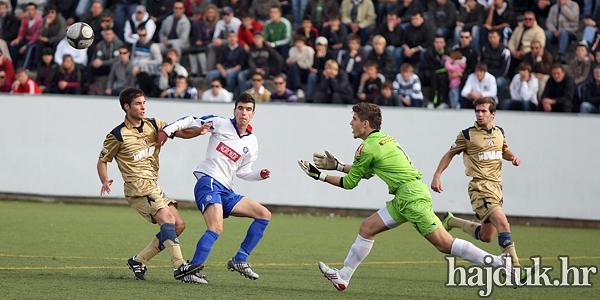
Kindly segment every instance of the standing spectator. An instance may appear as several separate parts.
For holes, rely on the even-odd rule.
[[[319,36],[319,30],[314,26],[313,25],[311,20],[310,17],[306,16],[301,22],[301,26],[296,30],[296,34],[302,34],[305,38],[306,41],[309,46],[314,47],[316,38]]]
[[[189,82],[187,77],[182,75],[177,75],[175,83],[175,86],[171,87],[165,91],[164,97],[172,99],[181,99],[198,100],[198,91],[194,86],[190,86]]]
[[[16,73],[16,80],[12,84],[11,94],[29,94],[31,95],[36,94],[41,94],[41,90],[36,81],[31,78],[27,69],[23,68],[19,68]]]
[[[11,83],[15,80],[15,71],[13,62],[1,49],[0,51],[0,70],[5,71],[5,75],[8,82]]]
[[[30,2],[27,6],[25,16],[21,21],[21,25],[19,29],[19,32],[16,38],[10,42],[10,55],[16,66],[22,57],[24,60],[22,66],[26,68],[30,67],[31,60],[33,59],[34,49],[35,46],[40,37],[43,24],[43,19],[37,8],[39,7],[34,3]]]
[[[119,60],[112,65],[111,70],[108,76],[105,94],[114,96],[119,94],[122,90],[128,87],[135,86],[135,77],[132,71],[134,66],[130,61],[130,52],[127,46],[124,45],[119,48]]]
[[[448,57],[444,61],[444,65],[448,73],[449,101],[450,108],[459,108],[460,90],[462,79],[464,76],[466,68],[466,57],[463,56],[460,50],[456,49],[450,52]]]
[[[256,102],[266,102],[270,101],[271,97],[271,92],[264,87],[264,78],[262,74],[257,72],[252,74],[251,79],[251,85],[250,89],[243,91],[252,95]]]
[[[268,21],[271,17],[270,13],[270,9],[274,7],[280,7],[280,0],[261,0],[259,1],[253,1],[249,9],[249,13],[255,16],[256,19],[264,23]]]
[[[353,88],[353,95],[356,94],[359,83],[360,78],[363,68],[363,64],[366,60],[360,48],[360,37],[355,34],[351,34],[348,38],[348,50],[342,50],[338,55],[338,62],[341,69],[347,73],[350,84]]]
[[[542,94],[541,107],[543,112],[571,112],[575,95],[575,84],[571,76],[567,75],[562,64],[556,64],[552,66],[551,76],[546,85]]]
[[[12,87],[11,83],[8,82],[6,74],[6,71],[2,70],[0,70],[0,93],[8,93],[11,91]]]
[[[579,24],[579,7],[576,2],[569,0],[557,0],[556,4],[551,6],[546,22],[546,49],[549,49],[553,41],[558,41],[558,52],[556,60],[558,62],[564,63],[570,41],[575,40]]]
[[[487,65],[484,63],[478,63],[475,68],[475,72],[469,75],[465,84],[461,92],[460,107],[464,109],[470,108],[468,109],[474,108],[473,102],[478,99],[484,97],[488,97],[493,98],[497,103],[497,84],[494,76],[487,72]]]
[[[72,56],[68,54],[65,54],[62,59],[62,63],[59,69],[57,87],[57,92],[63,94],[81,94],[82,82],[82,75],[81,70],[75,63]]]
[[[347,27],[341,23],[340,15],[336,14],[332,14],[328,22],[328,26],[324,27],[320,32],[321,36],[327,38],[329,44],[329,48],[333,51],[334,55],[338,55],[340,51],[347,48],[348,31]],[[359,38],[359,47],[360,45],[360,36]]]
[[[245,14],[242,17],[242,23],[238,30],[238,40],[240,45],[248,52],[254,40],[254,36],[257,32],[262,34],[263,29],[263,25],[252,16],[253,15]]]
[[[530,47],[531,51],[524,56],[523,61],[531,65],[532,67],[532,74],[538,79],[539,85],[538,100],[541,96],[541,95],[550,76],[552,65],[554,64],[554,60],[552,54],[544,49],[540,41],[533,40]]]
[[[476,0],[467,0],[464,4],[460,6],[460,9],[458,13],[456,24],[454,31],[454,44],[456,45],[460,44],[460,35],[462,31],[468,31],[473,39],[473,44],[478,46],[474,47],[478,50],[479,45],[480,27],[483,24],[485,16],[483,6],[479,4]]]
[[[500,108],[506,110],[533,111],[537,110],[539,85],[538,80],[531,72],[531,65],[525,62],[522,62],[519,67],[519,72],[513,78],[510,85],[510,99],[507,99],[502,102]]]
[[[238,73],[247,67],[247,54],[243,48],[238,45],[238,37],[236,32],[230,32],[228,38],[228,44],[221,47],[217,54],[218,55],[217,60],[216,69],[212,70],[207,73],[207,80],[210,81],[215,78],[221,78],[225,80],[227,90],[235,94],[237,93],[237,79]]]
[[[214,31],[218,20],[218,12],[216,6],[212,5],[207,5],[207,8],[201,20],[196,20],[192,21],[190,37],[190,46],[189,51],[190,69],[192,76],[197,75],[205,75],[212,68],[214,68],[215,60],[215,52],[212,44],[212,39],[214,35]],[[209,55],[211,58],[211,65],[209,65]]]
[[[380,35],[375,35],[372,40],[373,50],[367,55],[366,60],[369,61],[374,61],[377,63],[379,72],[385,76],[386,80],[393,80],[393,79],[397,72],[397,65],[395,60],[391,52],[387,51],[386,45],[387,45],[386,39]]]
[[[242,22],[239,18],[235,17],[232,7],[224,7],[221,11],[222,18],[216,23],[214,32],[213,36],[213,40],[217,39],[221,39],[221,45],[227,40],[229,33],[233,32],[237,34]]]
[[[429,98],[433,101],[427,104],[428,107],[445,108],[451,106],[448,98],[449,94],[449,88],[448,73],[444,65],[444,61],[448,54],[446,47],[445,38],[442,36],[436,36],[434,39],[433,48],[425,52],[423,62],[421,65],[421,78],[424,86],[431,86],[431,94]]]
[[[541,42],[543,48],[546,41],[546,37],[543,29],[536,23],[535,14],[531,11],[526,11],[523,15],[523,20],[515,29],[508,43],[508,47],[512,55],[511,64],[511,69],[510,74],[521,63],[525,55],[531,51],[530,47],[533,40],[537,40]]]
[[[581,88],[586,82],[589,76],[590,71],[592,62],[590,60],[590,56],[588,52],[587,44],[582,41],[577,45],[576,50],[575,57],[568,62],[567,68],[567,72],[573,79],[575,83],[577,92],[576,95],[578,98],[581,94]]]
[[[90,73],[88,78],[93,83],[97,77],[107,76],[110,72],[111,67],[119,58],[119,48],[124,44],[117,36],[114,31],[109,29],[110,30],[103,30],[102,35],[103,39],[96,45],[91,57],[89,66],[87,67]]]
[[[386,42],[386,51],[393,56],[396,66],[401,64],[403,48],[402,47],[405,38],[404,36],[404,32],[400,24],[400,20],[397,15],[395,11],[391,11],[387,13],[385,22],[384,22],[375,30],[374,34],[382,36]],[[365,46],[366,48],[370,46]]]
[[[286,18],[282,17],[281,8],[277,5],[270,7],[270,18],[265,24],[264,30],[263,32],[264,38],[268,45],[269,45],[279,52],[280,55],[285,59],[287,59],[290,47],[290,43],[292,34],[292,29],[291,24]]]
[[[54,58],[56,63],[61,66],[64,55],[70,55],[79,66],[85,67],[88,63],[88,57],[86,49],[78,49],[74,48],[69,45],[66,37],[64,37],[58,44],[55,50]]]
[[[304,99],[305,97],[304,91],[302,89],[302,83],[306,83],[310,70],[313,65],[315,50],[312,48],[306,45],[304,37],[301,35],[294,35],[294,46],[290,48],[288,58],[286,59],[287,73],[290,85],[290,88],[296,91],[298,98]]]
[[[53,52],[51,48],[43,48],[41,54],[41,60],[38,66],[36,74],[36,81],[38,82],[40,89],[42,93],[56,93],[58,80],[59,66],[54,62],[53,57]]]
[[[177,49],[178,53],[181,53],[189,47],[189,39],[191,24],[188,18],[184,14],[184,6],[182,2],[175,2],[173,5],[173,14],[169,15],[162,23],[159,33],[159,39],[161,47],[161,52],[165,53],[168,48]]]
[[[283,59],[276,50],[264,43],[264,39],[261,32],[255,32],[253,43],[248,54],[248,69],[241,71],[238,76],[238,82],[240,86],[240,90],[243,91],[249,89],[251,84],[248,80],[251,74],[259,73],[264,78],[270,78],[274,75],[281,73],[283,65]]]
[[[134,45],[138,42],[139,37],[137,33],[138,28],[142,27],[146,29],[146,34],[150,37],[147,39],[151,40],[154,35],[157,28],[156,23],[152,20],[150,15],[147,11],[145,6],[141,5],[136,6],[134,14],[129,16],[124,28],[124,41],[130,45]]]
[[[342,23],[347,25],[351,33],[358,34],[361,39],[361,45],[365,45],[374,28],[376,20],[376,16],[374,6],[372,0],[343,0],[341,4],[341,17]]]
[[[505,97],[508,80],[508,73],[510,65],[511,54],[509,49],[501,43],[500,32],[493,30],[488,32],[488,42],[482,49],[480,61],[486,64],[489,72],[491,74],[496,78],[497,88],[499,99],[503,99]]]
[[[349,84],[347,76],[344,70],[340,71],[338,63],[332,59],[328,59],[325,64],[324,69],[321,74],[319,82],[317,84],[317,88],[314,94],[314,101],[318,103],[349,104],[353,104],[353,98],[352,89]]]
[[[361,78],[357,94],[359,101],[371,102],[372,103],[380,96],[381,92],[381,88],[384,82],[386,81],[384,76],[378,72],[378,64],[374,61],[367,61],[364,66],[364,70]]]
[[[375,103],[376,104],[380,106],[400,106],[402,102],[399,100],[399,96],[393,93],[393,86],[392,82],[388,81],[387,81],[382,84],[381,92],[380,96],[376,98]]]
[[[582,90],[582,97],[583,102],[581,103],[580,110],[581,113],[594,113],[596,114],[600,112],[600,65],[596,65],[593,70],[593,80],[585,84]]]
[[[326,62],[331,59],[335,59],[332,53],[328,48],[328,43],[327,39],[323,37],[319,37],[316,41],[315,52],[313,62],[313,66],[310,68],[307,80],[307,95],[308,99],[312,100],[315,86],[317,81],[322,79],[322,73],[325,68]]]
[[[412,65],[408,63],[403,63],[400,67],[400,73],[396,77],[393,83],[394,94],[398,95],[399,99],[404,106],[409,107],[423,107],[423,103],[424,95],[423,97],[421,82],[417,74],[415,74],[414,69]]]
[[[298,98],[293,91],[287,88],[286,78],[285,74],[277,74],[273,80],[274,88],[271,92],[271,101],[297,102]]]
[[[334,15],[337,15],[339,20],[339,2],[336,0],[309,0],[308,4],[305,11],[305,16],[309,16],[313,25],[315,25],[321,33],[325,26],[331,20]]]
[[[0,3],[0,40],[8,41],[9,42],[15,39],[18,35],[21,21],[12,14],[9,9],[9,5],[7,1],[2,0]]]
[[[441,36],[449,40],[453,35],[454,28],[456,25],[457,17],[457,13],[456,6],[448,0],[436,0],[431,2],[429,12],[434,25],[435,30],[434,35]]]
[[[480,32],[480,40],[483,44],[479,46],[483,47],[484,46],[488,36],[489,31],[498,31],[500,35],[502,44],[507,43],[512,33],[516,20],[513,8],[507,0],[493,0],[493,4],[489,7],[486,19],[482,29]]]
[[[210,88],[203,92],[201,99],[201,101],[212,102],[232,102],[233,94],[222,87],[221,81],[217,78],[210,80]]]
[[[405,30],[402,57],[402,62],[408,62],[414,65],[422,61],[425,51],[431,47],[433,40],[432,32],[425,23],[422,11],[417,11],[410,17],[410,25]]]

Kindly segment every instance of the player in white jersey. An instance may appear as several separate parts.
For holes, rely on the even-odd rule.
[[[207,229],[198,242],[195,253],[191,261],[197,264],[204,264],[215,242],[223,230],[223,220],[231,215],[238,217],[248,217],[254,219],[239,250],[227,264],[228,269],[235,271],[250,279],[258,279],[259,275],[253,271],[248,263],[247,258],[258,244],[271,218],[271,214],[269,210],[258,202],[247,197],[237,194],[233,190],[233,175],[246,180],[263,180],[269,178],[271,172],[267,169],[253,170],[252,165],[257,158],[258,150],[258,143],[249,123],[255,113],[255,100],[249,93],[243,93],[236,99],[234,109],[234,118],[228,119],[210,115],[202,117],[187,117],[180,119],[165,127],[159,135],[157,143],[161,145],[165,142],[168,136],[173,136],[178,131],[178,137],[191,138],[210,132],[211,136],[207,147],[206,158],[193,170],[197,180],[194,191],[195,199],[198,208],[203,214]]]

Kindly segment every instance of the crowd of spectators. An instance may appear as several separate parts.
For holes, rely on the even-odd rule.
[[[0,93],[40,93],[116,95],[125,87],[138,86],[150,97],[228,102],[246,90],[262,102],[273,101],[348,104],[366,101],[388,106],[423,107],[434,109],[472,108],[474,100],[485,95],[494,98],[501,109],[597,113],[600,109],[600,0],[256,0],[78,0],[0,0]],[[68,45],[65,35],[67,26],[79,21],[86,22],[95,30],[95,42],[89,49],[77,50]]]

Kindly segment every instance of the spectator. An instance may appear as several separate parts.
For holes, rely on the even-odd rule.
[[[217,7],[211,4],[209,4],[201,20],[193,20],[191,26],[189,55],[190,65],[190,69],[192,76],[198,75],[206,75],[206,73],[214,67],[216,56],[212,39],[214,35],[214,31],[218,20],[218,14]],[[209,62],[209,56],[211,61]]]
[[[373,50],[367,55],[366,60],[369,61],[373,61],[377,63],[379,72],[383,74],[386,80],[393,80],[393,79],[397,72],[396,62],[392,54],[387,50],[386,46],[387,44],[385,38],[380,35],[375,35],[372,40]]]
[[[593,80],[585,84],[582,90],[582,95],[581,99],[583,100],[580,107],[580,113],[594,113],[596,114],[600,112],[600,65],[596,65],[593,70]]]
[[[360,51],[360,37],[355,34],[351,34],[348,38],[348,49],[340,52],[338,56],[338,62],[341,69],[347,73],[350,84],[353,88],[353,95],[355,95],[357,91],[357,87],[359,86],[360,77],[363,69],[363,65],[365,58],[362,51]]]
[[[127,46],[123,45],[119,49],[119,60],[112,65],[111,70],[108,76],[105,94],[114,96],[118,95],[123,89],[128,87],[135,86],[135,77],[133,73],[133,65],[130,60],[130,52]],[[157,96],[145,90],[144,92],[151,96]]]
[[[477,46],[473,48],[475,48],[477,51],[480,43],[479,39],[480,33],[480,26],[483,24],[485,16],[483,6],[479,4],[476,0],[468,0],[463,4],[461,5],[458,14],[456,24],[454,31],[454,41],[455,45],[460,44],[460,35],[462,31],[467,31],[471,34],[473,44]]]
[[[102,14],[100,27],[99,31],[101,32],[102,30],[111,29],[115,30],[114,20],[114,16],[110,12],[106,11]],[[101,38],[101,34],[95,36],[96,40]],[[116,31],[114,32],[118,34]]]
[[[525,54],[523,61],[531,65],[532,67],[532,74],[538,79],[539,85],[538,99],[540,98],[542,93],[549,78],[554,60],[552,56],[549,52],[545,51],[540,41],[533,40],[530,47],[531,49],[530,53]]]
[[[486,64],[488,69],[488,72],[493,75],[496,79],[498,95],[501,100],[505,97],[508,80],[508,73],[510,65],[511,54],[509,49],[501,43],[500,32],[493,30],[488,32],[488,42],[482,49],[480,61]]]
[[[319,37],[316,41],[315,52],[313,61],[313,65],[310,69],[307,80],[307,95],[308,99],[313,99],[314,88],[317,81],[322,79],[322,75],[325,68],[325,64],[329,59],[336,59],[328,48],[328,43],[327,39],[323,37]]]
[[[449,40],[452,36],[454,28],[456,25],[457,17],[457,13],[456,6],[448,0],[436,0],[429,3],[430,4],[429,12],[434,25],[435,30],[434,34],[437,36],[441,36]]]
[[[464,30],[460,33],[459,40],[460,38],[459,44],[452,48],[460,51],[462,55],[466,58],[466,68],[464,74],[470,74],[474,72],[476,64],[479,62],[479,54],[475,46],[474,48],[474,43],[472,38],[471,31]],[[466,76],[463,76],[461,82],[461,87],[466,80]]]
[[[551,42],[558,41],[558,53],[556,61],[559,62],[564,63],[570,41],[575,40],[579,24],[579,7],[576,2],[569,0],[557,0],[556,4],[551,6],[546,23],[546,49],[550,49]]]
[[[251,15],[245,14],[242,18],[242,23],[238,30],[238,36],[239,44],[248,52],[254,40],[254,35],[257,33],[262,33],[263,29],[263,25],[258,21]]]
[[[291,7],[292,12],[293,22],[294,22],[293,27],[297,28],[301,27],[301,22],[303,22],[306,15],[304,14],[306,7],[308,3],[308,0],[292,0],[290,1],[284,1],[287,3],[291,3],[292,9]],[[308,20],[310,21],[310,17]]]
[[[6,71],[2,70],[0,70],[0,93],[8,93],[11,91],[12,87],[11,83],[8,80],[6,75]]]
[[[46,2],[45,10],[48,11],[50,7],[54,7],[56,10],[58,15],[62,16],[65,21],[67,26],[73,24],[78,17],[75,14],[76,8],[79,1],[77,0],[50,0]]]
[[[380,96],[376,98],[375,103],[380,106],[399,106],[401,105],[401,101],[399,100],[399,96],[393,93],[393,86],[392,82],[388,81],[387,81],[382,84],[381,92]]]
[[[402,45],[405,39],[404,35],[404,31],[400,24],[400,20],[397,15],[395,11],[389,11],[386,16],[386,21],[381,24],[375,31],[375,35],[380,35],[385,39],[386,45],[386,51],[391,54],[395,61],[395,65],[400,65],[402,61],[402,52],[403,50]],[[371,46],[365,46],[367,49]]]
[[[214,32],[213,37],[213,42],[216,38],[221,40],[221,45],[225,43],[229,34],[229,33],[233,32],[237,34],[240,27],[242,25],[242,21],[238,18],[234,16],[233,8],[229,7],[224,7],[221,11],[222,18],[216,23]]]
[[[350,33],[356,33],[361,39],[361,45],[365,45],[370,35],[374,28],[376,20],[376,16],[374,6],[372,0],[363,0],[359,1],[349,0],[343,0],[341,3],[341,19],[342,23],[346,24],[350,30]]]
[[[183,99],[198,100],[198,91],[194,86],[190,86],[187,77],[182,75],[177,75],[176,77],[175,86],[171,87],[166,90],[162,96],[167,98],[174,99]]]
[[[5,71],[5,75],[8,82],[11,83],[15,80],[15,71],[13,61],[3,52],[5,51],[0,50],[0,70]]]
[[[24,60],[22,66],[28,69],[33,59],[34,49],[35,46],[40,37],[43,24],[43,19],[37,8],[38,6],[34,3],[30,2],[27,6],[25,15],[21,22],[21,23],[17,37],[10,42],[10,55],[16,66],[22,57]]]
[[[327,22],[330,22],[333,16],[337,16],[339,21],[339,10],[340,12],[339,3],[337,0],[309,0],[304,15],[311,17],[311,23],[317,27],[320,32],[326,27],[325,24],[332,25]]]
[[[401,25],[404,30],[409,26],[411,18],[414,14],[418,12],[422,12],[424,7],[420,0],[400,0],[396,12],[398,16],[401,20]]]
[[[446,47],[445,38],[442,36],[436,36],[434,39],[433,48],[425,52],[423,62],[421,65],[421,78],[424,86],[431,86],[431,94],[430,99],[432,99],[431,104],[427,104],[428,107],[445,108],[451,106],[448,98],[449,94],[449,90],[448,73],[444,65],[445,58],[448,54]]]
[[[111,8],[114,13],[114,17],[115,23],[114,27],[115,33],[117,33],[120,39],[124,41],[125,39],[124,35],[123,35],[126,22],[127,22],[128,17],[134,14],[136,7],[142,2],[139,0],[111,0]]]
[[[191,22],[198,21],[203,19],[203,15],[207,8],[213,1],[197,0],[184,0],[185,14],[189,18]],[[165,8],[165,12],[161,15],[165,15],[163,19],[169,14],[173,12],[166,9],[170,6],[163,5]],[[152,12],[150,13],[154,16],[160,15]],[[164,1],[156,0],[155,2],[160,3]]]
[[[567,75],[562,64],[556,64],[552,66],[551,76],[546,85],[542,94],[541,109],[545,112],[571,112],[575,95],[575,84],[571,76]]]
[[[53,52],[51,48],[43,48],[41,54],[41,60],[38,66],[36,74],[36,81],[38,82],[40,89],[42,93],[56,93],[58,80],[59,66],[54,62],[53,57]]]
[[[89,11],[82,16],[81,20],[91,26],[94,31],[94,37],[96,43],[102,39],[101,32],[103,30],[101,26],[105,19],[106,14],[103,0],[94,0],[89,8]],[[112,21],[112,18],[109,20]]]
[[[501,43],[506,45],[512,33],[512,30],[515,26],[516,19],[512,5],[506,0],[493,0],[493,4],[489,7],[486,19],[482,29],[480,32],[480,41],[485,43],[480,47],[483,47],[487,41],[489,31],[497,31],[499,34],[501,39]]]
[[[70,46],[65,36],[58,44],[55,50],[54,57],[55,62],[59,65],[62,65],[62,60],[64,56],[68,54],[72,57],[77,64],[83,67],[88,64],[88,57],[86,49],[77,49]]]
[[[592,46],[597,40],[597,35],[600,23],[600,7],[596,7],[593,14],[589,15],[584,15],[583,21],[584,27],[582,38],[587,44],[588,46]]]
[[[551,7],[555,2],[555,0],[536,0],[532,1],[534,2],[533,10],[536,16],[537,23],[540,24],[545,24],[541,26],[544,27]]]
[[[139,5],[135,7],[135,12],[130,16],[125,24],[124,31],[124,41],[131,46],[136,44],[140,36],[137,33],[138,28],[145,28],[148,38],[146,39],[151,40],[154,35],[157,28],[156,23],[152,19],[150,15],[147,11],[145,6]]]
[[[296,30],[296,34],[302,34],[307,42],[308,45],[314,48],[315,46],[315,41],[316,39],[319,35],[319,30],[314,26],[313,25],[310,17],[306,16],[302,21],[300,27]]]
[[[264,23],[266,22],[271,18],[270,9],[274,7],[280,7],[280,0],[261,0],[259,1],[252,1],[249,11],[250,14],[254,15],[257,20]]]
[[[163,22],[159,31],[159,39],[161,47],[161,52],[165,53],[168,48],[173,48],[177,49],[178,53],[181,53],[189,47],[189,39],[191,24],[188,18],[184,14],[184,6],[182,2],[175,2],[173,5],[173,14],[169,15]]]
[[[251,88],[244,92],[251,94],[257,102],[266,102],[270,101],[271,97],[271,92],[264,87],[264,78],[262,74],[257,72],[252,74],[251,79]]]
[[[36,94],[41,94],[41,91],[36,81],[31,78],[30,77],[28,70],[24,68],[21,68],[16,71],[16,80],[12,84],[11,94],[29,94],[31,95]]]
[[[0,40],[8,41],[9,42],[16,38],[19,32],[20,24],[20,20],[10,13],[9,6],[8,2],[3,0],[4,1],[0,1],[0,28],[3,30],[0,30]]]
[[[146,0],[145,3],[147,12],[149,13],[150,17],[156,25],[157,29],[162,27],[162,23],[167,17],[173,13],[173,5],[176,0]],[[201,18],[202,12],[198,13],[199,9],[204,10],[210,1],[201,1],[193,0],[195,1],[185,0],[184,3],[185,13],[187,17],[191,16],[195,13],[199,14]],[[154,35],[149,38],[152,40],[156,40],[157,38],[156,30]],[[189,22],[193,21],[191,18]]]
[[[215,78],[223,78],[226,82],[226,89],[236,94],[237,82],[237,77],[239,72],[247,68],[247,54],[243,48],[239,47],[237,33],[233,32],[230,32],[228,38],[228,44],[221,47],[218,53],[216,69],[212,70],[207,73],[207,80],[210,81]]]
[[[72,56],[68,54],[65,54],[62,59],[62,63],[59,69],[58,76],[57,88],[57,92],[63,94],[81,94],[81,90],[82,76],[81,70],[75,63]]]
[[[54,49],[60,40],[64,38],[67,28],[66,24],[66,20],[61,15],[57,13],[57,10],[55,6],[47,6],[47,11],[45,16],[43,19],[43,24],[39,39],[35,48],[35,53],[33,65],[37,65],[40,60],[41,56],[41,49],[48,47]]]
[[[268,45],[272,47],[285,59],[286,59],[290,48],[290,44],[292,31],[291,23],[287,19],[282,17],[281,8],[277,5],[270,7],[270,18],[265,24],[263,34],[264,38]]]
[[[464,76],[467,64],[466,63],[466,57],[463,56],[461,51],[457,49],[450,51],[449,56],[445,58],[444,65],[448,74],[449,100],[450,108],[459,108],[460,90],[462,79]]]
[[[317,88],[314,94],[314,101],[318,103],[349,104],[353,104],[353,97],[352,90],[349,84],[347,76],[344,71],[340,71],[338,63],[334,59],[330,59],[325,62],[324,70],[321,73],[319,82],[317,84]]]
[[[187,70],[184,66],[180,64],[180,57],[179,52],[174,48],[170,48],[172,49],[167,50],[166,57],[170,58],[173,62],[174,66],[174,70],[177,74],[178,75],[182,75],[186,77],[186,79],[189,75],[189,74]]]
[[[293,91],[287,88],[286,78],[285,74],[277,74],[273,80],[274,88],[271,92],[271,101],[297,102],[298,102],[298,98]]]
[[[92,52],[90,63],[88,67],[90,74],[88,78],[91,82],[95,81],[95,78],[102,76],[107,76],[110,72],[111,67],[119,58],[119,49],[124,43],[118,38],[113,30],[103,30],[102,35],[103,39],[97,44]],[[140,29],[144,30],[146,29],[142,28]]]
[[[393,83],[394,94],[398,95],[399,99],[403,106],[410,107],[423,107],[423,99],[424,97],[422,91],[421,82],[417,74],[414,73],[414,69],[412,65],[408,63],[403,63],[400,67],[400,73],[396,77]]]
[[[218,1],[218,7],[223,7],[228,6],[232,8],[234,12],[234,14],[239,16],[250,12],[249,7],[249,3],[254,1],[244,0],[219,0],[217,1],[212,1],[213,3],[217,3]],[[267,12],[270,6],[266,6]],[[251,15],[255,16],[254,14]]]
[[[576,50],[575,57],[569,61],[567,68],[568,72],[567,72],[573,79],[575,83],[576,87],[577,94],[579,97],[581,88],[588,78],[591,68],[591,64],[590,57],[588,51],[587,44],[584,42],[582,42],[577,45]]]
[[[535,14],[531,11],[526,11],[523,15],[523,20],[515,29],[508,43],[508,47],[512,55],[511,64],[512,68],[511,73],[522,62],[525,55],[531,51],[530,45],[533,40],[539,41],[544,48],[546,37],[543,29],[536,23]]]
[[[380,95],[382,84],[386,81],[384,76],[378,72],[378,64],[374,61],[367,61],[364,66],[363,74],[362,74],[357,94],[359,101],[364,101],[373,103]]]
[[[232,102],[233,94],[222,87],[221,81],[217,78],[210,80],[210,88],[203,92],[201,99],[201,101],[212,102]]]
[[[333,51],[334,55],[336,55],[342,50],[346,48],[348,41],[348,30],[346,26],[342,26],[339,14],[332,14],[329,20],[328,25],[321,30],[321,36],[325,37],[328,41],[329,48]],[[359,47],[360,45],[360,36],[359,38]]]
[[[501,102],[500,108],[506,110],[533,111],[537,110],[538,100],[538,92],[539,86],[538,79],[531,73],[532,69],[531,65],[525,62],[524,62],[519,65],[519,72],[513,78],[510,84],[510,99],[507,99]]]
[[[131,54],[130,59],[137,68],[139,72],[144,72],[152,74],[158,74],[160,69],[163,57],[162,58],[160,47],[158,43],[154,43],[149,39],[151,38],[148,34],[146,28],[140,26],[137,31],[138,40],[131,50]],[[118,36],[113,39],[118,41]],[[118,52],[116,57],[119,57]]]
[[[474,108],[473,101],[474,101],[482,97],[492,97],[497,103],[497,84],[494,76],[487,72],[487,65],[484,63],[478,63],[475,68],[475,72],[469,75],[465,84],[461,92],[460,107],[464,109],[467,108]]]
[[[431,47],[433,40],[432,32],[425,23],[422,13],[423,12],[417,11],[410,17],[410,25],[405,30],[405,39],[403,45],[402,62],[408,62],[414,65],[422,61],[425,50]]]
[[[251,74],[259,73],[264,78],[270,78],[274,75],[281,73],[283,65],[283,59],[276,50],[264,43],[264,39],[261,32],[255,32],[253,43],[248,54],[248,69],[241,71],[238,76],[238,82],[240,86],[240,90],[243,91],[249,89],[251,84],[248,80]]]
[[[294,45],[289,52],[289,56],[286,61],[287,69],[287,73],[291,89],[296,90],[297,96],[302,99],[305,97],[304,91],[302,89],[302,83],[306,82],[310,70],[313,65],[315,52],[314,49],[306,45],[304,37],[301,35],[294,35]]]

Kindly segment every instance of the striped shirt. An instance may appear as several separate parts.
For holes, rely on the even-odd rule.
[[[423,100],[424,97],[422,91],[421,83],[419,77],[414,73],[410,76],[409,80],[404,80],[400,72],[398,73],[393,83],[393,89],[396,94],[400,96],[407,97],[412,100]]]

